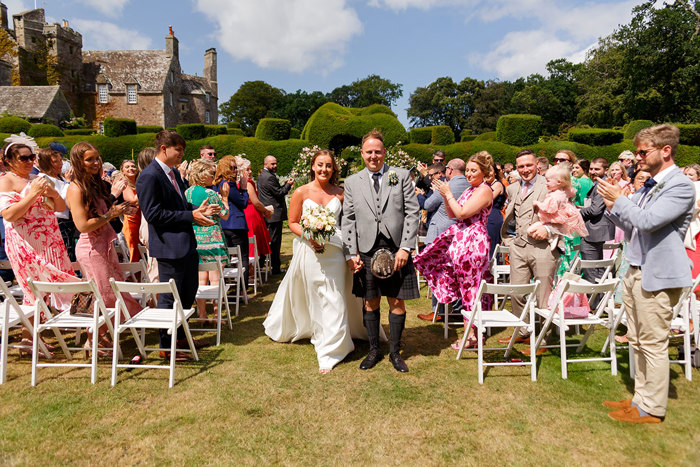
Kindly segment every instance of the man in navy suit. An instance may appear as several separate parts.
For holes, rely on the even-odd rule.
[[[141,173],[137,182],[137,190],[140,206],[149,228],[149,254],[158,259],[159,280],[164,283],[174,278],[184,309],[190,308],[193,304],[198,286],[198,267],[199,257],[196,249],[197,245],[193,229],[193,222],[203,226],[211,226],[214,222],[207,216],[216,215],[221,208],[204,202],[198,209],[187,202],[184,193],[187,188],[175,167],[181,162],[186,144],[185,139],[173,130],[163,130],[157,134],[155,142],[157,153],[155,158]],[[173,303],[173,294],[160,294],[158,300],[158,308],[171,308]],[[166,330],[160,330],[160,348],[170,348],[171,337]],[[180,327],[177,334],[178,342],[182,340],[186,343],[184,333]],[[189,355],[183,354],[176,357],[181,360],[189,359]],[[162,351],[161,356],[169,358],[168,353]]]

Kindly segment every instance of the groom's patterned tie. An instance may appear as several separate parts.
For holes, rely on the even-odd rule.
[[[379,172],[377,172],[372,174],[374,187],[376,193],[377,192],[378,193],[380,188],[379,179],[381,175]]]

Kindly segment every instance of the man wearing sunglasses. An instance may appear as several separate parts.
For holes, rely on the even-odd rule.
[[[669,381],[669,366],[668,345],[673,309],[679,299],[682,288],[692,286],[691,267],[682,241],[692,217],[695,192],[693,184],[675,164],[674,159],[679,141],[679,128],[665,124],[645,128],[636,134],[634,141],[639,169],[649,172],[652,177],[629,199],[618,185],[599,180],[597,189],[604,199],[608,209],[607,216],[624,231],[628,244],[625,254],[630,266],[623,280],[623,301],[627,315],[629,344],[634,350],[636,372],[634,396],[631,400],[603,402],[605,406],[614,409],[609,415],[613,419],[629,423],[660,423],[665,417],[668,399]]]

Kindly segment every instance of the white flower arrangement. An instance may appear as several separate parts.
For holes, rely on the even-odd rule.
[[[390,170],[387,174],[388,180],[388,185],[391,186],[397,185],[399,180],[397,174],[394,170]]]
[[[302,236],[308,240],[312,240],[319,244],[323,247],[325,244],[335,232],[336,228],[336,220],[333,212],[329,209],[321,205],[310,208],[305,208],[300,219],[300,224],[302,228]],[[323,248],[319,252],[321,253],[326,250]]]

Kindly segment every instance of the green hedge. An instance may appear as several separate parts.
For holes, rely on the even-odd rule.
[[[603,146],[618,143],[622,141],[624,135],[622,131],[617,131],[608,129],[588,128],[574,128],[569,130],[568,135],[568,140],[593,146]]]
[[[206,137],[221,135],[226,135],[227,133],[227,127],[224,125],[205,125],[205,133]]]
[[[238,128],[227,128],[227,134],[230,135],[237,135],[244,136],[244,133],[242,129]]]
[[[365,108],[348,108],[329,102],[317,109],[308,120],[301,134],[301,138],[310,144],[325,148],[329,147],[332,140],[336,137],[348,137],[359,140],[368,132],[374,128],[379,129],[383,133],[386,147],[401,142],[407,141],[407,134],[405,129],[388,107],[376,105]]]
[[[276,141],[287,140],[290,136],[291,125],[290,120],[278,118],[262,118],[258,124],[255,133],[255,138],[268,141]]]
[[[109,117],[104,120],[103,124],[104,136],[109,137],[117,137],[137,134],[137,126],[135,120]]]
[[[140,126],[137,126],[137,134],[150,133],[157,133],[163,130],[163,126],[153,125],[144,125]]]
[[[82,128],[78,129],[67,129],[62,132],[66,135],[92,135],[96,133],[96,130],[89,128]]]
[[[542,119],[540,116],[527,114],[509,114],[501,116],[498,120],[496,132],[497,134],[497,141],[511,145],[528,145],[536,142],[541,134],[542,126]]]
[[[302,132],[298,129],[293,127],[290,130],[289,139],[300,139],[301,133]]]
[[[176,126],[176,132],[182,136],[186,141],[195,140],[201,139],[206,137],[206,133],[204,124],[182,124]]]
[[[59,137],[64,135],[63,131],[58,127],[54,125],[50,124],[35,124],[29,129],[28,136],[34,137],[34,138],[38,137],[47,136]]]
[[[482,141],[497,141],[497,133],[496,131],[492,131],[490,132],[485,132],[480,134],[475,137],[475,140]]]
[[[630,122],[625,126],[624,135],[624,139],[633,139],[636,134],[641,130],[645,128],[653,126],[654,122],[647,120],[634,120]]]
[[[460,139],[464,136],[468,135],[472,135],[473,133],[471,129],[466,129],[465,127],[460,133]]]
[[[465,142],[474,141],[478,136],[479,135],[467,134],[463,134],[461,137],[460,142]]]
[[[433,145],[447,145],[455,143],[455,138],[454,133],[450,127],[445,125],[440,125],[438,126],[432,126],[431,143]]]
[[[31,129],[32,124],[26,120],[19,117],[13,116],[7,116],[3,117],[0,117],[0,133],[5,133],[18,134],[21,132],[27,133]]]
[[[409,134],[409,139],[410,143],[421,144],[430,144],[432,137],[432,131],[431,127],[423,127],[421,128],[414,128],[410,129]]]
[[[680,132],[680,143],[684,145],[700,146],[700,124],[674,124],[679,128]]]

